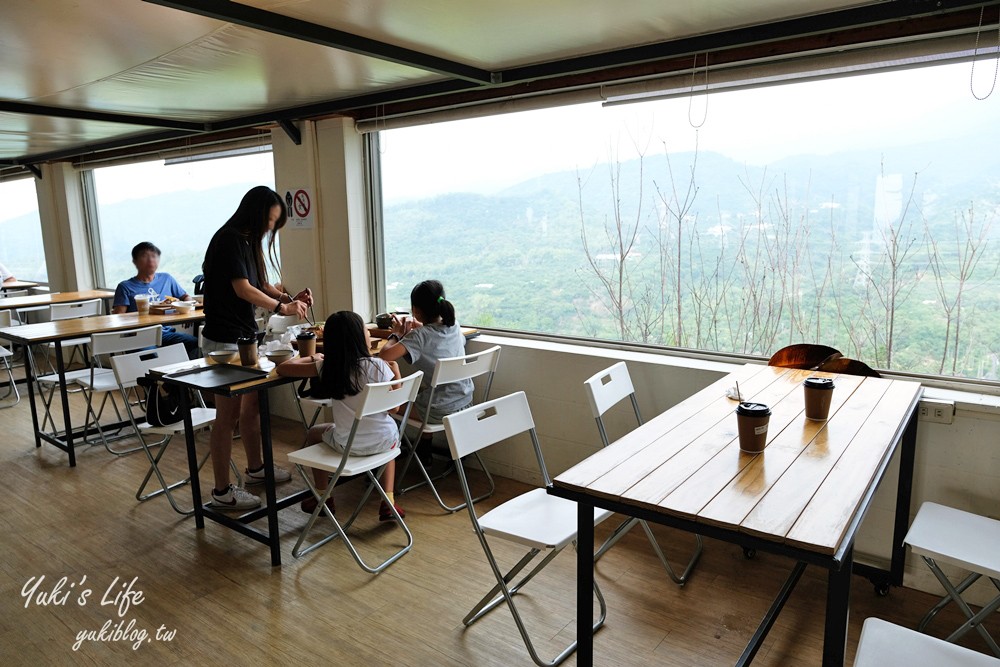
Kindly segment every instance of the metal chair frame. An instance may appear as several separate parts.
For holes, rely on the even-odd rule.
[[[438,386],[485,375],[486,379],[482,402],[488,401],[493,380],[499,360],[500,346],[494,346],[483,351],[463,356],[438,360],[430,384],[427,405],[432,405],[434,394]],[[403,433],[409,448],[409,453],[398,479],[403,480],[411,464],[415,462],[424,480],[400,490],[400,495],[424,486],[429,486],[439,506],[446,511],[453,513],[465,508],[465,502],[455,505],[448,505],[443,499],[434,482],[444,478],[451,472],[450,468],[433,477],[416,454],[416,445]],[[444,429],[443,424],[429,424],[429,416],[425,414],[420,422],[413,421],[408,425],[417,427],[417,439],[426,434],[442,433]],[[495,483],[489,470],[477,451],[474,455],[489,486],[488,491],[471,499],[475,502],[491,497],[495,491]]]
[[[584,382],[585,388],[599,432],[603,447],[609,446],[609,440],[603,419],[603,415],[627,396],[630,400],[639,427],[643,424],[634,388],[625,362],[619,362],[614,365],[596,374]],[[601,546],[595,554],[595,563],[631,530],[638,525],[642,527],[652,548],[672,581],[680,586],[684,585],[688,580],[703,551],[703,541],[700,535],[695,534],[696,544],[695,551],[680,575],[677,575],[664,554],[647,522],[633,517],[625,520],[618,526]]]
[[[424,373],[418,371],[404,379],[365,385],[361,395],[361,406],[357,410],[343,454],[322,443],[290,453],[287,459],[293,463],[310,490],[317,503],[292,550],[293,557],[298,558],[337,538],[341,538],[356,563],[368,573],[378,574],[407,553],[413,546],[412,533],[378,481],[386,465],[399,455],[400,447],[368,456],[351,457],[350,453],[359,424],[365,417],[385,412],[406,404],[399,427],[400,437]],[[372,490],[376,490],[383,502],[387,504],[396,521],[404,531],[406,542],[404,546],[377,565],[366,563],[346,533],[360,513]],[[355,476],[361,474],[367,477],[369,484],[349,519],[342,525],[325,504],[342,475]],[[334,524],[334,531],[317,541],[304,547],[302,545],[321,513]],[[305,467],[318,468],[332,473],[325,490],[321,492],[316,487],[310,475],[306,474]]]
[[[578,639],[572,642],[550,661],[543,660],[535,649],[514,598],[569,542],[576,548],[575,506],[568,524],[575,528],[561,542],[543,543],[532,537],[491,532],[493,536],[530,547],[528,552],[506,573],[502,571],[489,545],[487,535],[477,515],[462,459],[466,456],[513,436],[528,432],[543,481],[547,487],[551,483],[524,392],[516,393],[476,405],[444,418],[444,426],[472,525],[497,583],[470,611],[462,620],[467,628],[496,607],[506,602],[528,652],[534,663],[540,667],[552,667],[561,663],[577,649]],[[503,512],[504,505],[517,502],[534,494],[541,505],[558,506],[564,503],[574,506],[573,502],[547,495],[544,489],[534,489],[503,504],[484,515],[486,521],[493,512]],[[594,633],[604,624],[607,612],[605,599],[595,578],[594,591],[600,606],[600,614],[593,626]],[[515,578],[542,552],[548,552],[528,573],[515,583]],[[612,515],[609,511],[597,509],[595,513],[595,524]],[[519,510],[518,505],[512,505],[515,511]]]

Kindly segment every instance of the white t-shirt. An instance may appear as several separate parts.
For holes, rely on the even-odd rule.
[[[393,449],[398,443],[398,426],[387,412],[363,417],[356,431],[350,454],[360,456],[370,455]],[[339,400],[332,400],[332,410],[335,422],[323,433],[323,441],[338,452],[344,452],[355,418],[355,411],[360,409],[362,401],[362,393]],[[362,359],[361,369],[364,373],[363,384],[392,381],[393,374],[387,362],[377,357]],[[322,360],[317,360],[316,364],[318,373],[322,373]]]
[[[14,276],[9,269],[4,265],[0,262],[0,282],[3,282]]]

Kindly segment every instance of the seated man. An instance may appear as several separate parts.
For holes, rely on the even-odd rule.
[[[136,276],[118,284],[115,293],[112,308],[112,314],[138,311],[135,301],[135,294],[148,294],[153,298],[159,300],[171,297],[183,300],[190,300],[189,295],[169,273],[156,273],[162,251],[150,242],[141,242],[132,249],[132,259],[137,271]],[[163,326],[162,345],[168,345],[176,343],[183,343],[190,358],[197,358],[198,342],[194,336],[176,331],[172,326]]]
[[[0,283],[14,282],[16,279],[15,277],[6,266],[0,263]]]

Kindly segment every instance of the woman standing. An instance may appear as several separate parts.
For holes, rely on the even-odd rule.
[[[312,294],[307,288],[292,298],[268,282],[264,247],[266,242],[269,257],[275,265],[274,245],[276,232],[286,223],[286,208],[277,193],[265,186],[257,186],[245,194],[236,211],[211,239],[203,264],[205,280],[205,318],[203,351],[237,350],[237,338],[256,334],[255,305],[278,314],[305,317],[307,306],[312,304]],[[215,396],[216,417],[210,440],[214,478],[211,505],[220,509],[243,510],[260,506],[259,497],[231,484],[229,473],[233,435],[238,420],[248,464],[246,472],[247,485],[263,483],[265,479],[261,448],[258,394],[252,393],[237,397]],[[275,481],[281,483],[291,478],[288,471],[275,467]]]

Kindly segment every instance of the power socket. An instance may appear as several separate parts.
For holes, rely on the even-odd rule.
[[[918,420],[929,422],[945,424],[951,424],[954,422],[955,406],[954,402],[945,400],[924,398],[920,400]]]

